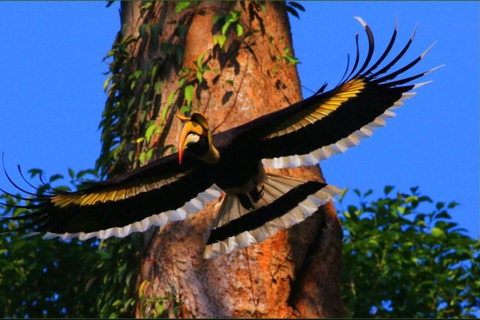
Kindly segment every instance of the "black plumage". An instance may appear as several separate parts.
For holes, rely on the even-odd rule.
[[[399,79],[395,79],[420,62],[428,50],[411,62],[391,73],[387,73],[402,57],[411,45],[413,35],[396,57],[379,69],[392,50],[397,34],[396,26],[386,51],[371,65],[375,47],[373,34],[367,24],[358,17],[367,34],[369,46],[365,61],[360,62],[358,40],[356,58],[352,69],[347,68],[341,82],[334,89],[324,92],[325,85],[313,96],[278,111],[265,115],[245,124],[211,136],[206,117],[195,111],[191,117],[180,116],[185,123],[179,142],[179,152],[152,162],[145,166],[106,181],[99,182],[81,191],[48,196],[37,200],[38,204],[32,207],[33,213],[10,219],[30,219],[29,228],[46,233],[47,238],[54,237],[87,239],[91,237],[106,238],[112,236],[123,237],[135,231],[139,232],[174,221],[182,220],[201,209],[209,201],[222,196],[223,202],[212,229],[205,253],[206,258],[229,252],[264,240],[279,230],[287,228],[304,220],[339,192],[337,188],[320,183],[264,173],[264,167],[280,168],[318,165],[320,161],[358,144],[360,139],[371,135],[371,130],[384,124],[386,119],[394,115],[391,110],[402,105],[404,100],[412,96],[411,90],[421,85],[407,84],[434,70]]]

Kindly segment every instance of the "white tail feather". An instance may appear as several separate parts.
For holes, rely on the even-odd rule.
[[[314,213],[321,206],[325,204],[342,191],[335,187],[328,185],[312,194],[302,201],[295,207],[283,215],[266,223],[263,225],[252,230],[245,231],[221,241],[207,245],[203,257],[209,259],[221,254],[227,254],[238,249],[243,248],[262,241],[270,237],[279,231],[289,228],[303,221]],[[257,202],[257,208],[250,210],[243,208],[239,200],[236,196],[227,195],[224,200],[217,219],[214,225],[214,229],[218,228],[225,225],[231,221],[260,208],[270,204],[291,190],[305,183],[306,182],[295,178],[271,174],[267,174],[264,183],[263,197]]]

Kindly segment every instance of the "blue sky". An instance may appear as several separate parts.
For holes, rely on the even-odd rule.
[[[479,237],[479,47],[479,2],[305,2],[306,13],[301,13],[301,19],[291,18],[295,53],[301,62],[298,68],[302,85],[315,91],[326,81],[331,89],[343,75],[347,53],[355,54],[354,34],[359,32],[362,54],[366,49],[366,38],[361,25],[352,17],[361,16],[371,27],[376,39],[377,57],[388,44],[397,17],[400,25],[395,53],[405,44],[418,22],[419,28],[414,42],[399,66],[407,64],[435,41],[439,42],[412,73],[421,72],[442,64],[447,66],[425,77],[434,82],[417,90],[419,95],[405,102],[405,107],[396,110],[397,117],[388,121],[387,126],[376,130],[373,136],[345,153],[320,163],[329,184],[351,189],[374,190],[374,195],[381,196],[384,185],[392,185],[405,192],[417,185],[421,192],[437,201],[456,201],[462,204],[451,212],[455,220],[475,237]],[[68,168],[79,170],[93,167],[100,150],[100,133],[97,129],[106,98],[103,88],[107,66],[102,59],[109,49],[120,26],[118,4],[105,9],[105,2],[0,2],[0,40],[3,48],[0,52],[0,120],[0,151],[5,153],[7,171],[14,172],[18,163],[25,169],[42,168],[47,174],[66,173]],[[8,181],[0,174],[0,186],[9,186]],[[354,202],[356,197],[351,196],[346,200]],[[305,89],[304,96],[311,94]]]

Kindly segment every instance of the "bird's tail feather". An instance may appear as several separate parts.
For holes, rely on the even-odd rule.
[[[238,249],[263,241],[277,232],[291,227],[303,221],[317,211],[319,207],[325,204],[342,191],[335,187],[314,181],[305,181],[295,178],[271,174],[267,174],[264,183],[262,197],[258,200],[254,209],[248,210],[242,206],[238,197],[226,194],[217,219],[213,225],[213,229],[208,240],[204,256],[206,258],[211,258],[221,254],[226,254]]]

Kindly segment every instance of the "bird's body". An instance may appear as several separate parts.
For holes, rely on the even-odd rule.
[[[391,50],[397,34],[396,29],[385,51],[376,62],[370,65],[374,47],[373,34],[364,21],[359,19],[366,31],[369,42],[369,49],[364,64],[359,65],[358,47],[354,66],[337,87],[323,93],[324,87],[311,97],[232,129],[212,135],[207,120],[201,113],[195,112],[189,117],[181,116],[184,125],[179,141],[179,152],[154,161],[145,166],[106,181],[99,182],[81,191],[38,198],[33,213],[9,219],[35,219],[29,226],[38,232],[46,232],[45,238],[60,237],[64,239],[73,237],[92,238],[124,237],[133,232],[142,232],[153,226],[162,226],[170,222],[182,220],[203,208],[206,203],[222,196],[222,203],[206,245],[205,257],[211,257],[262,241],[277,232],[302,222],[341,190],[322,183],[266,173],[266,168],[276,169],[316,165],[322,160],[358,144],[361,139],[371,135],[373,129],[384,125],[386,119],[394,116],[392,110],[402,105],[404,100],[413,96],[411,90],[420,86],[407,83],[425,75],[433,70],[398,80],[393,80],[418,63],[426,53],[394,72],[387,73],[402,57],[410,45],[413,35],[399,54],[383,67],[379,67]]]

